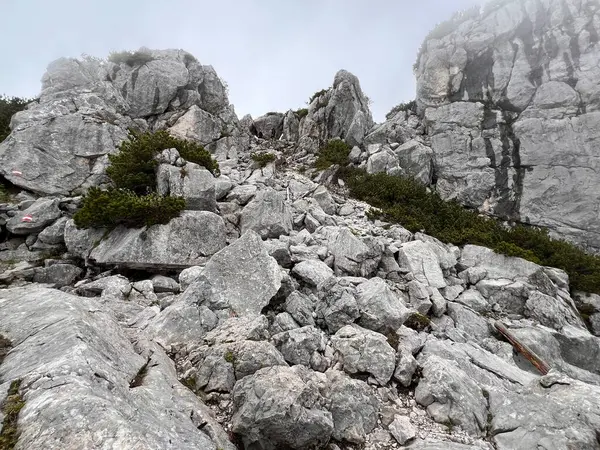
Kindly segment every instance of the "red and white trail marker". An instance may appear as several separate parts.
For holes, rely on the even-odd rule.
[[[22,172],[17,170],[12,170],[12,174],[16,176],[22,176]]]
[[[33,222],[33,217],[29,214],[25,215],[21,220],[23,222]]]

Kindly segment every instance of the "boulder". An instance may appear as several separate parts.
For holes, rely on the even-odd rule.
[[[383,333],[395,332],[404,322],[408,317],[410,312],[405,305],[406,300],[392,291],[388,286],[385,281],[380,278],[376,277],[357,285],[356,299],[360,313],[359,324],[365,328]]]
[[[246,205],[241,214],[240,225],[242,234],[248,230],[252,230],[258,233],[263,239],[272,238],[277,238],[282,235],[287,235],[292,229],[292,219],[289,207],[285,204],[283,195],[272,189],[267,189],[259,191],[255,198]]]
[[[331,413],[319,405],[323,402],[320,394],[302,380],[292,369],[285,367],[270,367],[262,369],[238,382],[233,391],[234,413],[232,420],[232,431],[240,436],[246,448],[260,448],[266,450],[274,450],[279,448],[306,449],[325,445],[331,437],[334,427]]]
[[[58,206],[60,201],[57,199],[50,199],[40,198],[34,202],[31,206],[12,217],[7,221],[6,226],[7,230],[13,234],[20,235],[25,235],[38,233],[61,217],[61,212]]]
[[[161,195],[165,196],[169,195],[184,198],[186,202],[186,210],[192,210],[216,212],[216,196],[215,179],[211,173],[205,168],[192,163],[188,163],[181,168],[170,165],[161,164],[158,169],[157,178],[157,192]]]
[[[127,268],[147,269],[158,268],[162,270],[166,268],[183,268],[196,265],[205,261],[224,247],[226,238],[225,225],[222,218],[215,214],[207,211],[184,211],[180,216],[173,219],[166,225],[155,225],[147,228],[129,229],[122,226],[116,228],[91,251],[90,258],[100,264],[117,264]]]
[[[184,301],[205,305],[215,311],[229,311],[237,316],[254,315],[259,315],[264,307],[268,305],[281,286],[282,275],[276,261],[268,253],[259,235],[250,229],[232,244],[215,254],[208,262],[199,278],[187,288],[183,295]]]

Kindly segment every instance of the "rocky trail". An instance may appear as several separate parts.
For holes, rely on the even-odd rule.
[[[595,164],[599,96],[598,71],[600,8],[594,0],[505,2],[464,20],[443,37],[428,40],[418,66],[419,95],[414,106],[394,112],[384,124],[374,124],[358,79],[347,71],[337,72],[332,87],[314,96],[307,110],[238,119],[216,72],[182,50],[143,50],[151,59],[138,66],[95,59],[61,59],[48,66],[39,99],[13,117],[10,136],[0,144],[0,172],[11,193],[11,201],[0,204],[0,412],[2,449],[246,449],[483,450],[600,448],[600,296],[571,290],[566,272],[470,244],[459,247],[369,216],[370,205],[352,198],[333,167],[320,171],[313,168],[322,144],[337,137],[351,146],[350,161],[370,173],[409,175],[485,212],[506,218],[525,217],[591,249],[596,246],[595,175],[571,185],[542,138],[569,149],[575,168]],[[203,144],[219,162],[220,176],[183,158],[174,147],[157,154],[156,189],[160,194],[184,197],[187,209],[167,224],[141,228],[78,229],[72,218],[89,186],[107,186],[109,159],[132,127],[148,132],[166,129],[174,136]],[[560,33],[578,37],[578,63],[560,56],[564,41],[556,38],[546,55],[540,48]],[[489,46],[495,56],[490,73],[476,72]],[[545,70],[533,81],[525,76],[540,61]],[[275,156],[261,165],[255,156],[264,152]],[[530,162],[546,153],[544,164]],[[532,212],[544,199],[547,208]]]

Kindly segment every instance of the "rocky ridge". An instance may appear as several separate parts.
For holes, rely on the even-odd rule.
[[[600,338],[600,300],[597,295],[571,292],[566,273],[472,245],[459,248],[392,224],[367,219],[369,205],[349,198],[332,171],[299,173],[314,162],[319,145],[338,136],[355,145],[350,158],[368,170],[415,175],[427,182],[439,180],[437,154],[426,123],[414,111],[400,111],[383,124],[374,125],[357,78],[341,70],[330,89],[316,95],[304,116],[296,112],[237,120],[216,73],[183,51],[147,51],[154,59],[141,67],[95,61],[59,60],[48,68],[40,101],[13,119],[13,134],[0,145],[5,177],[24,190],[1,208],[3,232],[0,259],[7,268],[0,276],[0,343],[0,398],[4,399],[15,379],[25,403],[19,414],[17,448],[203,448],[456,449],[600,448]],[[103,184],[107,158],[133,122],[142,129],[168,129],[174,134],[206,144],[222,165],[220,178],[192,165],[184,178],[174,175],[184,163],[174,149],[163,151],[156,181],[162,193],[185,196],[189,209],[168,224],[139,229],[77,230],[71,218],[87,185]],[[551,368],[544,375],[506,340],[496,325],[502,324]],[[53,164],[69,169],[18,175],[11,171],[19,163],[36,168],[41,154],[54,155]],[[113,137],[96,141],[86,156],[77,150],[82,142],[107,127]],[[249,155],[266,150],[277,159],[260,169]],[[53,129],[55,153],[43,142],[42,127]],[[451,106],[459,119],[461,108],[480,107],[471,101]],[[84,128],[52,128],[62,120]],[[430,118],[444,107],[431,106]],[[578,311],[587,311],[587,324]]]

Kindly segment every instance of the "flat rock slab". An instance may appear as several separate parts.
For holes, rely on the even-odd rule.
[[[167,225],[156,225],[148,228],[130,229],[119,227],[112,231],[106,239],[102,240],[98,246],[91,251],[90,258],[99,264],[116,265],[134,269],[173,268],[184,268],[206,262],[208,258],[226,246],[226,234],[225,225],[222,218],[213,213],[205,211],[184,211],[180,216],[172,220]]]

